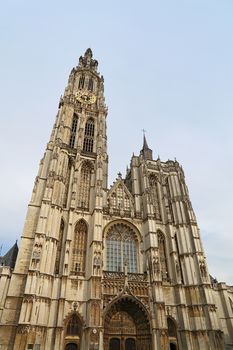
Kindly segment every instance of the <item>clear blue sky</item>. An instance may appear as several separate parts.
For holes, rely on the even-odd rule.
[[[222,281],[233,284],[233,229],[232,221],[233,209],[232,198],[233,112],[233,0],[200,0],[120,1],[9,1],[1,3],[0,27],[1,63],[0,67],[1,117],[1,136],[0,140],[1,158],[0,245],[4,244],[2,254],[21,234],[27,206],[38,167],[56,115],[59,98],[65,87],[70,70],[77,64],[78,58],[88,47],[92,48],[95,57],[99,62],[99,70],[104,75],[106,101],[109,108],[108,123],[108,148],[110,160],[110,184],[119,170],[124,174],[132,153],[138,154],[142,144],[142,128],[146,129],[148,142],[156,157],[159,152],[161,160],[177,158],[184,168],[191,198],[201,231],[210,273]]]

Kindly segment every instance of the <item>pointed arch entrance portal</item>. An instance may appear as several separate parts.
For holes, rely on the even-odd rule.
[[[149,317],[145,308],[139,301],[129,296],[130,297],[120,298],[107,308],[105,315],[104,322],[104,350],[151,350],[151,334]]]

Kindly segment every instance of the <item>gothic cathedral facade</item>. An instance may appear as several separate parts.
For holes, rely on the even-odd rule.
[[[108,165],[106,122],[107,112],[104,97],[104,78],[97,72],[98,62],[92,57],[92,52],[89,48],[80,58],[78,66],[71,71],[66,89],[60,101],[56,121],[36,178],[22,236],[19,252],[14,264],[14,249],[1,258],[0,279],[0,350],[205,350],[233,349],[233,288],[215,280],[209,275],[196,218],[191,204],[183,170],[177,161],[154,160],[145,138],[140,154],[133,157],[124,179],[120,173],[111,187],[107,185]]]

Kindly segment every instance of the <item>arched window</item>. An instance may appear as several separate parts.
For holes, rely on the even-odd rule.
[[[151,175],[149,176],[150,194],[150,199],[154,209],[156,219],[160,220],[161,218],[160,208],[159,204],[158,189],[158,183],[157,185],[158,180],[156,176],[155,175]]]
[[[84,220],[80,220],[76,225],[75,227],[74,236],[73,252],[72,269],[72,273],[77,274],[83,274],[85,271],[86,250],[87,240],[87,225]]]
[[[171,337],[176,337],[177,335],[176,325],[175,323],[171,318],[167,318],[168,330],[168,336]]]
[[[112,350],[120,350],[120,343],[121,345],[120,339],[116,338],[111,338],[109,344],[109,349]]]
[[[80,322],[78,316],[75,314],[73,314],[67,325],[66,334],[68,336],[76,336],[80,335]]]
[[[168,279],[168,270],[167,265],[166,252],[165,239],[164,235],[160,232],[158,234],[158,244],[159,254],[160,266],[161,270],[162,280],[167,281]]]
[[[89,79],[88,86],[88,90],[93,91],[93,80],[91,76]]]
[[[64,229],[64,222],[62,218],[61,221],[60,227],[58,240],[57,244],[57,248],[55,264],[55,274],[59,274],[60,266],[60,262],[62,246],[63,237]]]
[[[93,152],[94,136],[94,131],[95,127],[94,120],[91,118],[87,120],[85,127],[84,141],[83,146],[83,151],[88,152]]]
[[[81,169],[80,180],[79,192],[78,201],[78,207],[80,207],[84,209],[88,209],[89,207],[90,188],[91,182],[91,177],[92,169],[89,163],[88,162],[84,162]]]
[[[79,79],[79,84],[78,88],[81,89],[85,88],[84,87],[85,77],[84,75],[81,75]]]
[[[70,139],[69,146],[72,148],[74,148],[76,135],[78,120],[78,116],[75,114],[74,113],[73,120],[71,130]]]
[[[106,238],[107,246],[107,256],[106,267],[108,271],[120,272],[124,271],[124,265],[127,264],[128,268],[128,272],[133,273],[137,273],[138,269],[137,265],[138,257],[138,243],[135,232],[125,224],[117,224],[112,226],[109,231]]]

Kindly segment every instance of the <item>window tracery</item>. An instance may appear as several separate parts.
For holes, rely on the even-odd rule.
[[[91,118],[87,120],[85,127],[84,140],[83,147],[83,151],[88,152],[93,152],[94,136],[95,124],[93,119]]]
[[[123,224],[117,224],[112,227],[109,231],[106,239],[107,243],[107,258],[106,265],[108,271],[119,272],[124,271],[124,265],[127,264],[128,268],[128,272],[133,273],[137,273],[138,267],[138,242],[135,234],[132,229],[130,229],[127,225]]]
[[[70,138],[69,145],[71,148],[74,148],[75,143],[76,135],[78,120],[78,116],[75,114],[74,114],[72,123],[71,132]]]
[[[153,205],[156,219],[161,220],[161,214],[159,204],[158,187],[158,180],[156,176],[155,175],[151,175],[149,176],[150,194],[150,198],[151,202]]]
[[[114,192],[111,193],[110,200],[111,206],[116,209],[121,209],[130,210],[130,199],[127,193],[125,192],[123,187],[122,184],[119,184]]]
[[[159,254],[160,266],[162,278],[162,280],[167,281],[168,279],[168,270],[167,265],[166,250],[165,239],[164,235],[160,232],[158,234],[158,246]]]
[[[80,178],[79,194],[78,199],[78,207],[85,208],[83,209],[88,209],[89,207],[90,188],[91,182],[91,177],[92,169],[89,163],[88,162],[84,162],[81,169]]]
[[[87,230],[87,225],[84,220],[80,220],[76,225],[75,227],[74,234],[73,255],[72,266],[72,273],[77,274],[83,274],[85,271],[86,250],[87,240],[87,234],[88,228]]]

